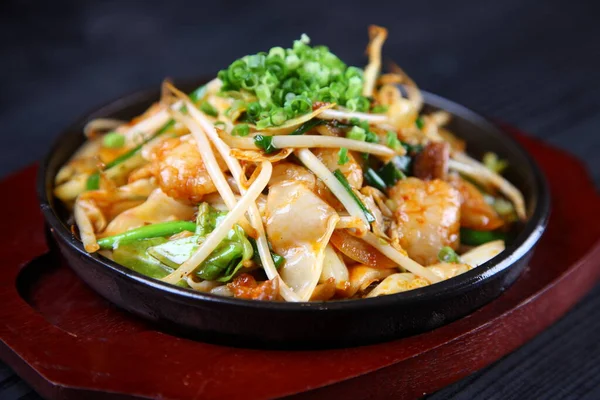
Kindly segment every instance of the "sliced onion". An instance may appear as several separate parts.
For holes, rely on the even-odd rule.
[[[332,235],[330,241],[333,246],[349,258],[355,261],[377,269],[384,269],[397,268],[397,263],[396,263],[385,256],[375,248],[359,238],[351,235],[344,230],[336,230]]]

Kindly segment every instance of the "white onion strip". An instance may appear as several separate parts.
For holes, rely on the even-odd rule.
[[[326,166],[308,149],[303,149],[295,151],[297,156],[305,166],[315,174],[319,178],[320,178],[344,206],[351,216],[359,218],[368,226],[370,226],[368,221],[363,211],[357,203],[347,191],[346,189]]]
[[[264,161],[261,165],[261,170],[258,176],[253,183],[232,210],[226,215],[222,221],[207,237],[200,247],[176,270],[162,279],[164,281],[175,285],[179,280],[187,278],[218,246],[237,222],[243,217],[247,210],[256,200],[267,185],[272,173],[272,164]]]
[[[278,280],[280,293],[286,301],[295,302],[301,301],[299,297],[281,278],[273,261],[270,251],[265,231],[260,213],[254,201],[248,209],[248,215],[252,226],[256,232],[257,236],[256,242],[258,251],[263,267],[268,278]],[[219,137],[214,126],[196,107],[192,107],[190,101],[185,101],[192,118],[201,125],[207,135],[213,143],[227,164],[235,180],[241,195],[248,191],[241,182],[242,173],[242,169],[239,161],[230,155],[231,148]]]
[[[477,181],[486,184],[490,184],[496,187],[514,204],[516,213],[521,220],[525,220],[527,217],[525,209],[525,204],[523,196],[519,190],[511,183],[500,175],[490,170],[482,164],[462,153],[454,153],[448,163],[449,168],[464,174]]]
[[[291,148],[334,148],[338,149],[344,147],[349,150],[376,155],[385,158],[391,158],[400,153],[396,152],[387,146],[346,138],[316,135],[300,135],[298,136],[272,136],[271,144],[278,149]],[[222,133],[222,138],[229,146],[239,149],[252,150],[257,150],[253,137],[238,137],[232,136],[226,133]]]
[[[403,254],[393,247],[388,243],[375,235],[371,232],[367,232],[366,235],[359,237],[393,261],[410,272],[427,280],[432,283],[440,282],[442,279],[432,272],[407,256]]]
[[[351,119],[356,118],[362,121],[366,121],[373,124],[378,124],[385,123],[389,122],[389,121],[386,115],[372,114],[335,109],[328,109],[319,114],[316,118],[327,120],[343,120],[347,121]]]

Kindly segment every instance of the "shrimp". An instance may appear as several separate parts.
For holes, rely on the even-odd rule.
[[[201,201],[204,195],[216,192],[217,190],[210,177],[194,142],[190,139],[172,138],[164,141],[154,149],[150,155],[152,163],[151,170],[163,192],[174,199],[187,201],[193,203]],[[225,163],[216,151],[214,152],[222,172],[227,169]]]
[[[438,253],[442,247],[449,246],[456,250],[459,244],[460,212],[460,199],[459,192],[446,182],[441,180],[423,181],[413,177],[399,181],[389,192],[389,196],[397,205],[394,213],[396,228],[391,228],[390,236],[397,240],[410,257],[421,264],[428,265],[436,263]]]
[[[456,175],[449,176],[449,182],[453,187],[457,189],[460,194],[461,208],[461,216],[460,220],[461,226],[472,229],[485,231],[494,230],[505,224],[493,207],[486,202],[482,194],[475,186]]]

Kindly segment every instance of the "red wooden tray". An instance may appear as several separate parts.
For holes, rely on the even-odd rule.
[[[134,396],[153,398],[269,398],[293,395],[318,398],[335,398],[344,394],[359,397],[409,399],[435,391],[491,363],[522,345],[561,316],[591,288],[600,276],[600,200],[584,167],[573,157],[537,141],[512,132],[533,155],[546,173],[552,193],[553,209],[548,228],[530,264],[516,283],[498,299],[469,316],[431,332],[382,344],[355,348],[321,351],[271,351],[234,348],[202,343],[172,336],[112,306],[89,289],[64,265],[47,252],[43,222],[34,191],[36,167],[32,165],[0,182],[3,229],[0,233],[2,272],[0,276],[0,357],[43,396],[50,398],[120,398]]]

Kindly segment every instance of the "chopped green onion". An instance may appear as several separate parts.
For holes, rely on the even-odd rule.
[[[285,59],[286,53],[285,55],[285,50],[281,47],[275,47],[271,48],[268,54],[267,59],[271,58],[278,57],[282,59]]]
[[[415,122],[416,125],[418,129],[422,130],[424,126],[424,122],[422,118],[423,117],[418,117]]]
[[[394,150],[399,150],[402,146],[400,140],[399,140],[396,132],[392,131],[388,131],[386,134],[386,145]]]
[[[217,117],[218,115],[218,110],[209,103],[208,101],[205,101],[201,103],[200,108],[201,111],[210,116]]]
[[[388,106],[386,105],[377,105],[373,107],[371,111],[373,113],[386,113],[388,110]]]
[[[125,142],[125,138],[122,134],[115,132],[108,132],[103,138],[103,146],[109,148],[120,148],[124,146]]]
[[[98,240],[98,245],[103,249],[110,249],[122,242],[151,238],[170,236],[183,231],[187,231],[194,232],[196,228],[196,224],[188,221],[171,221],[148,225],[133,229],[120,234],[103,238]]]
[[[216,121],[214,124],[214,126],[220,129],[224,129],[226,126],[225,122],[223,121]]]
[[[472,246],[476,246],[484,244],[491,241],[498,240],[506,240],[506,234],[502,232],[494,231],[480,231],[474,230],[467,228],[460,228],[460,240],[463,244]]]
[[[286,113],[285,113],[283,109],[279,109],[272,111],[272,112],[270,116],[271,122],[272,126],[278,126],[283,124],[287,119]]]
[[[97,172],[92,174],[87,178],[86,183],[86,190],[98,190],[100,186],[100,174]]]
[[[346,135],[347,138],[360,141],[365,141],[366,137],[366,133],[364,129],[360,127],[356,126],[355,126],[351,128],[351,129]]]
[[[365,97],[363,96],[360,96],[349,99],[346,103],[346,107],[351,111],[365,112],[368,111],[370,104],[369,100]]]
[[[369,167],[365,169],[364,176],[365,180],[369,186],[371,186],[376,188],[381,191],[386,192],[384,191],[388,188],[386,184],[383,180],[377,173],[376,171]]]
[[[231,134],[233,136],[239,136],[243,137],[248,135],[250,131],[249,125],[247,124],[238,124],[233,127]]]
[[[273,137],[272,136],[258,134],[258,135],[254,136],[254,142],[256,146],[257,147],[263,150],[263,151],[268,154],[278,149],[276,147],[272,145],[272,141]]]
[[[450,247],[446,246],[445,246],[443,247],[442,247],[438,254],[438,259],[440,262],[449,263],[460,263],[460,259],[456,252]]]
[[[348,149],[344,147],[341,147],[338,153],[338,160],[337,164],[339,165],[343,165],[347,163],[349,160],[348,153]]]
[[[334,175],[343,186],[355,202],[356,202],[363,212],[368,222],[372,222],[375,221],[375,218],[356,194],[341,171],[337,168],[333,173]]]

